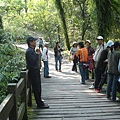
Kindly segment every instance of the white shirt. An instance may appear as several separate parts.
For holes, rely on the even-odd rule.
[[[104,49],[106,48],[105,44],[103,48],[103,44],[99,45],[101,46],[98,45],[96,49],[95,53],[93,57],[93,59],[95,62],[99,62],[98,61],[100,57],[101,53],[103,50]]]
[[[42,60],[44,61],[48,61],[48,48],[46,47],[44,47],[42,53]]]

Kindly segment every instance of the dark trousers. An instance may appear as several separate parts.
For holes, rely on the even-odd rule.
[[[94,88],[97,89],[98,89],[98,87],[100,83],[101,79],[102,71],[98,70],[100,69],[95,68],[95,79]]]
[[[41,81],[40,70],[38,69],[30,69],[28,73],[30,81],[31,82],[34,95],[36,102],[37,106],[41,106],[42,105],[41,94]]]
[[[76,71],[77,73],[77,63],[76,65],[77,61],[75,58],[73,61],[73,64],[72,71]]]

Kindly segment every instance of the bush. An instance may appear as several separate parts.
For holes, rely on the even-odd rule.
[[[21,69],[25,67],[25,60],[24,55],[25,53],[18,48],[12,43],[14,43],[12,38],[14,37],[8,33],[4,33],[4,34],[2,38],[2,43],[0,45],[0,64],[1,62],[0,67],[0,103],[6,95],[7,91],[7,84],[11,82],[14,83],[12,82],[17,82],[20,77],[20,73]]]

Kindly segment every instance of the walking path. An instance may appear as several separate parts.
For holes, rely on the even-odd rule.
[[[96,93],[92,90],[91,90],[87,88],[91,85],[91,81],[87,81],[85,85],[81,85],[80,82],[80,77],[79,73],[71,72],[72,63],[68,63],[70,62],[64,60],[62,66],[62,73],[55,71],[54,64],[54,57],[52,52],[50,52],[50,62],[49,60],[50,75],[53,77],[49,79],[43,78],[43,74],[41,75],[42,81],[42,97],[45,101],[45,102],[49,104],[50,108],[48,109],[37,109],[35,105],[35,103],[33,103],[33,110],[31,107],[28,112],[30,120],[109,120],[107,119],[115,120],[119,120],[120,118],[120,104],[116,102],[112,102],[107,100],[105,94],[97,93]]]

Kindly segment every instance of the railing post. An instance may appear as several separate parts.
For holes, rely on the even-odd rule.
[[[16,87],[17,89],[17,84],[15,83],[9,83],[8,86],[8,92],[9,94],[13,94],[14,100],[14,105],[9,115],[9,120],[17,120],[18,118],[18,112],[17,99],[17,91]]]
[[[21,94],[21,102],[24,102],[25,104],[25,112],[22,120],[28,120],[27,111],[27,82],[26,71],[21,71],[21,77],[24,78],[25,85],[23,90]]]
[[[31,107],[32,105],[32,94],[31,83],[29,79],[28,72],[28,70],[24,71],[21,72],[26,72],[26,78],[27,84],[27,88],[29,88],[28,101],[28,106]]]

